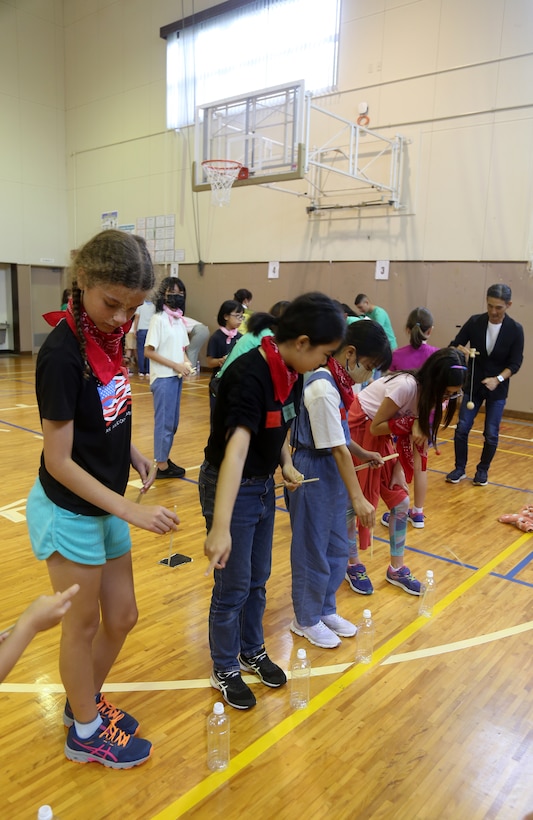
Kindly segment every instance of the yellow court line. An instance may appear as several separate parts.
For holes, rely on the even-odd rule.
[[[374,652],[372,661],[370,665],[354,664],[336,681],[327,686],[322,692],[312,698],[307,708],[290,715],[251,744],[231,760],[227,769],[210,775],[152,818],[152,820],[176,820],[194,807],[254,761],[312,715],[331,701],[365,673],[368,669],[378,665],[387,655],[419,630],[428,621],[425,617],[419,616]],[[514,553],[525,543],[533,537],[531,534],[525,534],[496,556],[436,604],[433,612],[437,614],[445,610],[463,594],[484,578],[499,564]]]

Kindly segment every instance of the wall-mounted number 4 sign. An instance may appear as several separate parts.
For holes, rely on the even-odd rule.
[[[389,276],[389,260],[379,260],[376,262],[375,275],[375,280],[388,280]]]

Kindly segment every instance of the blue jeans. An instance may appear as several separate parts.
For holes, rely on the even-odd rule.
[[[239,652],[250,657],[261,651],[264,645],[263,616],[266,604],[266,583],[270,575],[275,507],[274,480],[270,477],[242,479],[233,510],[230,528],[232,543],[232,549],[225,569],[214,569],[214,582],[209,617],[209,641],[214,668],[221,672],[239,670]],[[208,533],[212,525],[218,471],[204,461],[199,476],[199,495]]]
[[[455,468],[465,471],[468,458],[468,436],[481,406],[485,402],[484,446],[476,469],[488,471],[497,448],[499,437],[499,429],[506,401],[505,399],[491,400],[490,392],[488,396],[476,394],[472,397],[474,408],[470,410],[467,407],[467,402],[463,399],[460,409],[458,422],[454,438],[455,458]]]
[[[320,478],[319,482],[304,485],[293,493],[286,492],[285,497],[290,516],[292,532],[291,548],[292,600],[297,623],[305,627],[314,626],[325,616],[337,613],[336,594],[344,579],[349,553],[349,545],[346,522],[346,510],[348,503],[348,495],[333,456],[317,454],[314,450],[299,447],[293,455],[294,466],[305,476]]]
[[[136,336],[137,348],[137,354],[138,370],[139,374],[149,374],[149,359],[145,358],[144,352],[145,342],[148,330],[137,330]]]
[[[166,462],[173,444],[174,436],[178,428],[182,387],[183,379],[176,376],[164,378],[158,378],[149,386],[153,395],[155,420],[154,425],[154,457],[157,462]]]

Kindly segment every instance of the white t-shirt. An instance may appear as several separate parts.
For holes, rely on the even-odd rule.
[[[503,323],[496,324],[489,322],[487,326],[486,339],[486,346],[487,354],[490,355],[493,350]]]
[[[139,317],[137,326],[137,330],[147,330],[149,326],[150,319],[155,312],[155,307],[154,303],[146,300],[137,308],[136,313]]]
[[[369,419],[374,419],[381,404],[385,398],[389,398],[400,408],[394,417],[413,416],[418,417],[418,384],[416,380],[411,374],[401,373],[393,377],[385,376],[371,383],[358,394],[359,401],[364,412]]]
[[[184,349],[189,345],[189,339],[183,320],[175,321],[163,311],[155,314],[151,318],[145,343],[145,347],[151,346],[162,356],[174,362],[181,363],[185,361],[185,354]],[[166,378],[178,375],[173,369],[151,359],[150,364],[150,381],[151,385],[157,378]]]
[[[320,378],[315,380],[304,388],[304,404],[309,414],[311,430],[316,448],[321,449],[334,447],[346,444],[346,438],[342,425],[339,410],[339,393],[329,380]],[[328,369],[322,368],[321,369],[329,373]]]

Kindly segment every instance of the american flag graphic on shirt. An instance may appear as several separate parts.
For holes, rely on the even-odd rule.
[[[130,412],[131,402],[131,389],[129,381],[126,375],[118,374],[106,385],[98,385],[98,391],[102,406],[103,415],[106,426],[106,428],[110,428],[121,416],[125,416]]]

